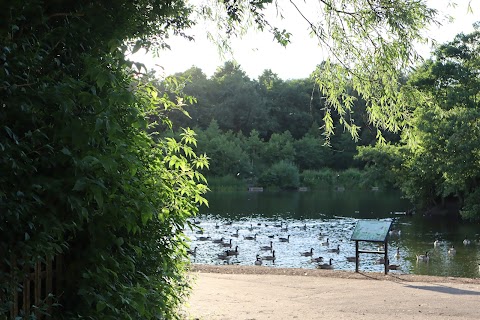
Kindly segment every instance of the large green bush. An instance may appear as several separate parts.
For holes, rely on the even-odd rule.
[[[151,35],[167,29],[167,24],[178,31],[190,23],[185,17],[189,10],[180,1],[170,2],[91,1],[71,2],[8,1],[0,3],[0,95],[1,99],[0,128],[0,319],[10,310],[14,291],[22,292],[21,281],[23,272],[39,261],[61,254],[64,260],[63,289],[55,298],[59,303],[53,318],[76,319],[153,319],[177,317],[176,310],[188,288],[185,269],[187,261],[183,230],[204,200],[202,194],[207,190],[202,175],[195,171],[208,164],[205,157],[197,157],[191,148],[195,141],[193,132],[185,130],[179,142],[168,138],[157,140],[149,133],[148,120],[154,115],[167,123],[165,110],[179,107],[180,102],[174,103],[165,95],[140,81],[134,65],[125,59],[126,42],[134,39],[147,46]],[[14,258],[16,266],[9,265]]]
[[[295,165],[290,162],[285,161],[281,161],[272,165],[272,167],[262,174],[262,175],[259,179],[259,186],[265,186],[270,187],[274,186],[284,190],[295,189],[299,187],[299,173],[298,169]]]
[[[218,176],[207,177],[209,189],[213,191],[243,191],[247,190],[247,186],[248,182],[237,176],[228,175],[218,177]]]
[[[325,168],[321,170],[306,170],[302,172],[301,177],[301,181],[302,185],[308,187],[312,189],[326,190],[330,190],[333,188],[334,178],[337,175],[336,172],[329,168]]]
[[[335,184],[340,187],[343,187],[349,189],[360,189],[364,188],[368,186],[366,181],[364,177],[364,172],[354,168],[350,168],[340,172],[337,172],[337,176],[335,179]]]

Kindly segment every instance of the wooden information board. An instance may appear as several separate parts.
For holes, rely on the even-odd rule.
[[[356,225],[351,237],[351,240],[355,242],[356,253],[355,258],[356,264],[355,271],[359,273],[359,253],[374,254],[380,254],[384,255],[384,271],[386,275],[388,272],[388,247],[387,238],[391,227],[392,221],[388,220],[359,220]],[[359,241],[374,242],[379,242],[384,244],[384,251],[359,250]]]
[[[391,226],[392,222],[383,220],[359,220],[356,225],[351,238],[352,241],[358,241],[381,242],[385,242],[387,236]]]

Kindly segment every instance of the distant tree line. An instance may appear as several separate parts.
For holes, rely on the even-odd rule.
[[[270,70],[265,70],[257,80],[250,79],[240,67],[231,62],[227,62],[209,78],[198,67],[193,67],[163,82],[157,83],[160,88],[166,89],[172,81],[177,84],[184,83],[183,93],[196,98],[196,103],[192,106],[184,106],[188,116],[178,110],[172,110],[169,116],[177,133],[183,127],[192,127],[196,133],[198,141],[196,152],[206,154],[210,159],[210,168],[205,174],[211,178],[229,176],[242,180],[247,183],[278,187],[284,189],[294,188],[304,184],[303,177],[304,172],[308,176],[310,171],[327,170],[333,172],[363,168],[364,164],[363,160],[353,158],[357,153],[356,149],[358,145],[371,145],[375,143],[377,130],[369,125],[364,100],[356,99],[356,112],[348,115],[349,119],[361,127],[358,141],[354,140],[349,132],[345,132],[342,126],[335,128],[335,135],[326,140],[321,127],[327,107],[312,78],[293,80],[282,80]],[[384,133],[392,141],[400,139],[396,134]]]

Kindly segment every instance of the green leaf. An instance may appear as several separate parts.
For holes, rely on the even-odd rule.
[[[97,302],[96,307],[96,311],[99,312],[103,311],[106,307],[107,306],[105,302],[106,301],[101,300]]]
[[[105,72],[104,72],[97,74],[96,82],[97,86],[101,89],[103,88],[106,83],[110,82],[110,74]]]
[[[72,190],[75,191],[83,191],[85,188],[86,184],[86,180],[83,178],[81,178],[77,180]]]
[[[72,156],[72,155],[69,149],[65,147],[63,148],[62,148],[61,152],[66,155],[71,156]]]
[[[94,197],[94,198],[96,202],[99,207],[99,208],[103,208],[103,194],[101,189],[96,187],[92,189]]]
[[[14,133],[8,126],[4,126],[4,128],[11,139],[12,138],[15,142],[16,144],[20,143],[18,142],[18,138]]]
[[[140,40],[136,41],[136,42],[132,50],[132,53],[135,53],[142,48],[142,42],[143,41]]]
[[[124,239],[121,237],[120,237],[115,240],[117,241],[115,241],[117,246],[121,247],[124,243]]]

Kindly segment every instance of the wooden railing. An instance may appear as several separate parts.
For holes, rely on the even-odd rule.
[[[35,315],[36,319],[50,319],[52,313],[53,297],[57,298],[61,295],[62,289],[62,268],[63,260],[61,254],[53,258],[48,256],[44,261],[38,261],[32,266],[27,264],[21,265],[14,256],[11,260],[10,271],[21,269],[23,272],[23,279],[17,279],[14,275],[12,278],[12,303],[10,311],[9,319],[19,319],[17,318],[29,319],[31,314]]]

